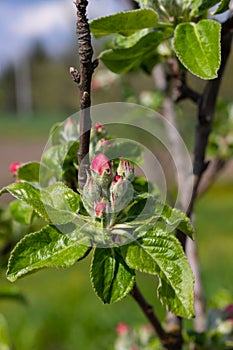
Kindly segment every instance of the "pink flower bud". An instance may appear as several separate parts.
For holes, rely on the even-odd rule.
[[[116,333],[119,335],[123,335],[127,333],[128,333],[129,329],[129,326],[126,324],[122,322],[120,323],[119,323],[116,329]]]
[[[95,213],[96,217],[100,218],[102,217],[105,212],[106,214],[106,202],[102,202],[104,201],[97,203],[95,206]]]
[[[134,177],[134,166],[130,164],[130,162],[121,158],[117,169],[117,173],[121,176],[129,180],[130,181],[132,181]]]
[[[133,198],[134,189],[130,181],[126,179],[119,175],[116,175],[110,187],[110,199],[111,203],[112,211],[116,213],[124,209],[130,202]]]
[[[111,145],[110,141],[109,140],[105,138],[102,138],[97,142],[95,150],[97,152],[106,152]]]
[[[111,165],[110,161],[104,154],[100,153],[99,152],[94,158],[91,164],[91,168],[92,170],[100,175],[103,175],[103,173],[110,174],[111,174]]]
[[[18,169],[22,163],[20,162],[15,162],[11,164],[10,167],[10,172],[14,175],[16,175],[18,171]]]
[[[103,133],[101,132],[105,131],[105,127],[101,124],[100,123],[96,123],[94,126],[94,130],[99,133]]]

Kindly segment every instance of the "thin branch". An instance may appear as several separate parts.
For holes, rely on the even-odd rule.
[[[198,197],[202,196],[209,188],[209,187],[213,185],[214,182],[219,175],[226,166],[227,165],[227,161],[219,158],[216,158],[211,161],[206,171],[203,175],[199,185],[198,187],[197,194]]]
[[[98,63],[96,60],[92,62],[93,51],[92,47],[91,40],[90,30],[86,13],[86,9],[88,4],[88,0],[76,0],[77,18],[77,23],[76,30],[78,38],[79,46],[80,74],[76,74],[77,79],[72,78],[79,84],[80,92],[80,144],[78,154],[79,171],[78,175],[78,179],[79,189],[82,189],[85,184],[86,180],[87,172],[89,168],[89,144],[90,140],[91,118],[90,114],[91,98],[91,81],[93,72],[96,67]]]
[[[199,106],[198,115],[198,121],[196,127],[195,137],[194,154],[194,162],[193,171],[195,179],[195,184],[192,198],[187,214],[190,216],[192,213],[194,202],[197,195],[198,188],[203,174],[208,167],[209,163],[205,161],[206,150],[210,133],[212,129],[212,124],[219,90],[223,75],[230,52],[231,48],[232,39],[233,31],[225,32],[224,28],[222,31],[221,50],[221,65],[218,73],[218,77],[214,80],[208,81],[204,90],[202,96]]]
[[[156,316],[151,305],[149,305],[143,296],[135,283],[135,284],[130,294],[135,300],[138,304],[141,309],[150,322],[154,329],[157,335],[161,341],[163,343],[166,339],[167,341],[167,335],[162,326],[159,320]]]

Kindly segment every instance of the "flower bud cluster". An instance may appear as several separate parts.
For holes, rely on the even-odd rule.
[[[134,190],[131,182],[134,177],[134,169],[130,162],[122,158],[119,160],[111,162],[103,153],[99,153],[93,158],[90,169],[90,174],[87,175],[87,180],[82,192],[82,197],[85,208],[90,215],[99,219],[106,219],[106,224],[109,225],[113,224],[115,219],[119,212],[125,208],[131,201],[133,197]],[[118,162],[118,167],[114,164]]]

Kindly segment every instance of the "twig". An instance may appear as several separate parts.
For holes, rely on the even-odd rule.
[[[194,153],[194,165],[193,169],[194,177],[194,185],[192,197],[186,214],[191,218],[193,211],[193,207],[197,196],[200,183],[201,183],[202,177],[209,164],[210,163],[205,161],[206,151],[209,135],[212,129],[212,125],[219,89],[228,58],[230,53],[232,37],[232,30],[226,32],[224,25],[222,29],[221,52],[221,64],[217,78],[207,82],[206,86],[199,102],[198,109],[198,121],[196,127]],[[200,285],[200,279],[199,270],[197,265],[196,252],[196,248],[193,244],[189,250],[189,260],[192,266],[195,265],[193,268],[195,274],[195,278],[197,282],[195,286],[195,309],[196,319],[195,323],[198,331],[204,331],[204,325],[203,321],[205,308],[204,307],[202,293],[202,289]],[[178,237],[184,248],[186,244],[187,238],[182,232],[178,232]],[[227,24],[228,29],[230,24],[232,29],[233,22],[231,19]]]
[[[92,76],[94,69],[98,66],[98,61],[96,60],[92,62],[93,51],[92,47],[91,40],[90,30],[86,13],[86,9],[88,4],[88,0],[76,0],[77,16],[78,17],[76,29],[79,45],[80,72],[78,76],[77,81],[74,79],[79,85],[80,91],[80,144],[78,152],[78,160],[79,166],[78,181],[79,189],[82,189],[85,184],[86,180],[87,172],[89,168],[89,155],[88,157],[89,149],[90,136],[91,122],[90,110],[91,102],[91,82]]]
[[[226,167],[227,163],[227,161],[219,158],[216,158],[211,161],[206,171],[203,175],[202,178],[198,187],[197,194],[198,197],[202,196],[209,188],[214,182],[218,176],[221,171]]]
[[[195,182],[193,194],[189,207],[187,214],[190,216],[192,212],[195,199],[196,199],[198,188],[203,174],[208,167],[209,163],[205,161],[205,157],[208,141],[209,135],[212,129],[212,124],[219,90],[223,75],[230,52],[231,48],[232,36],[233,35],[232,31],[225,33],[224,26],[222,31],[221,50],[221,64],[217,78],[213,80],[207,82],[206,86],[203,92],[198,111],[198,119],[196,127],[195,137],[194,154],[194,162],[193,171],[195,179]]]
[[[169,343],[169,334],[165,332],[159,320],[156,316],[151,305],[148,304],[146,300],[143,296],[135,283],[135,284],[130,294],[132,296],[139,306],[144,314],[147,318],[153,327],[155,331],[155,332],[163,345],[165,349],[169,349],[168,345]]]

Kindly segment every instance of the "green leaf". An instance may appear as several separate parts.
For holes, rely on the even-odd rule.
[[[178,229],[188,236],[193,239],[194,235],[194,229],[192,224],[189,218],[181,211],[177,209],[171,207],[163,203],[157,201],[155,208],[155,216],[158,217],[160,221],[164,221],[166,224],[166,231],[170,232],[175,230]]]
[[[127,246],[121,248],[124,255],[126,263],[133,269],[158,276],[160,283],[158,290],[158,295],[163,305],[169,310],[182,317],[193,318],[193,285],[194,281],[192,272],[186,257],[183,251],[182,247],[177,238],[164,232],[161,230],[154,227],[143,236],[136,241]]]
[[[34,211],[33,208],[26,203],[20,200],[14,200],[16,201],[12,201],[9,206],[13,219],[23,225],[27,225],[31,223]]]
[[[77,188],[76,178],[77,176],[76,172],[75,163],[77,166],[77,152],[79,147],[79,143],[75,141],[70,141],[65,143],[64,143],[50,147],[44,152],[41,163],[43,167],[41,167],[40,172],[40,184],[44,187],[49,185],[50,181],[55,179],[58,181],[65,181],[69,185],[74,185],[70,183],[72,178]]]
[[[44,189],[42,192],[45,203],[57,209],[58,210],[69,210],[75,213],[79,210],[79,208],[81,200],[79,194],[75,192],[61,182],[57,182],[52,185]]]
[[[223,13],[228,10],[229,10],[229,8],[230,0],[222,0],[219,5],[216,11],[215,10],[213,14],[215,15]]]
[[[220,36],[221,26],[218,22],[211,20],[202,20],[196,24],[197,23],[182,23],[177,26],[175,30],[174,43],[174,48],[177,56],[183,65],[195,75],[203,79],[213,79],[217,77],[217,72],[219,68],[221,59],[220,50]]]
[[[80,196],[62,183],[58,182],[42,190],[37,189],[32,185],[28,183],[24,182],[16,182],[4,188],[0,193],[0,195],[4,193],[8,192],[18,199],[24,202],[32,208],[33,208],[36,213],[43,218],[48,222],[55,224],[64,224],[70,222],[75,218],[76,218],[76,214],[79,209],[81,198],[80,200]]]
[[[158,16],[156,12],[151,9],[140,9],[131,11],[123,12],[96,19],[90,22],[90,28],[93,35],[97,38],[108,35],[112,34],[117,33],[127,36],[131,35],[137,31],[146,28],[151,28],[155,27],[158,21]]]
[[[106,149],[104,153],[109,159],[114,159],[122,157],[125,159],[128,159],[132,164],[132,162],[138,166],[143,164],[143,158],[144,150],[137,142],[130,140],[120,140],[119,138],[116,140],[111,140],[109,145]]]
[[[201,15],[201,14],[217,4],[220,1],[218,0],[196,0],[194,1],[193,2],[193,7],[191,12],[191,16],[197,17]]]
[[[100,58],[107,67],[114,72],[119,74],[127,72],[133,68],[138,67],[142,64],[144,60],[151,56],[151,55],[159,44],[160,42],[164,40],[164,35],[162,31],[158,30],[149,33],[141,38],[136,44],[128,48],[122,49],[115,49],[107,50],[101,53]]]
[[[10,350],[12,349],[11,345],[10,334],[9,336],[8,326],[6,321],[3,315],[1,313],[0,315],[0,349],[3,350]]]
[[[40,231],[26,235],[15,247],[12,252],[8,263],[7,278],[12,282],[24,275],[46,267],[61,267],[63,268],[71,266],[77,261],[83,258],[90,250],[85,241],[79,241],[76,236],[75,232],[70,234],[63,235],[54,227],[48,225]]]
[[[15,182],[15,183],[8,185],[10,186],[4,187],[0,192],[0,196],[4,193],[9,193],[16,198],[23,201],[34,209],[37,214],[42,217],[47,221],[49,221],[49,217],[44,205],[41,200],[40,194],[40,190],[36,188],[30,184],[25,182]]]
[[[119,253],[119,249],[112,249],[96,248],[95,250],[91,268],[91,278],[93,287],[96,293],[104,303],[108,303],[108,304],[116,302],[122,299],[129,294],[133,287],[135,279],[134,272],[127,266],[122,257]]]
[[[20,180],[24,180],[30,182],[39,182],[40,167],[40,163],[36,162],[31,162],[21,165],[18,169],[17,178]]]

